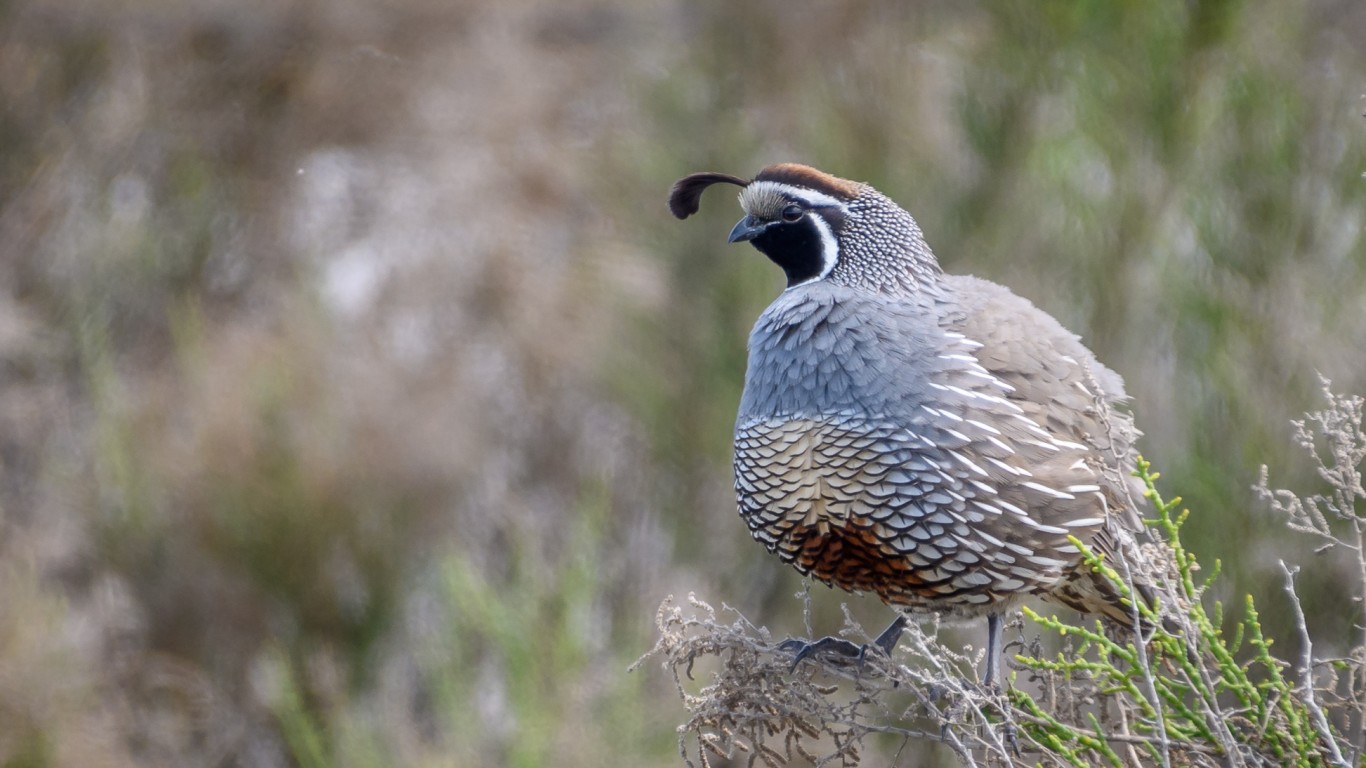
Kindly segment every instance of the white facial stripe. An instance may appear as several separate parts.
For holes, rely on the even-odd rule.
[[[812,190],[771,181],[754,181],[741,192],[742,203],[745,198],[758,199],[771,195],[780,195],[804,204],[809,207],[834,207],[847,214],[848,210],[845,204],[834,197]]]
[[[828,222],[821,215],[813,213],[805,217],[815,225],[820,235],[822,247],[822,269],[819,275],[797,284],[789,286],[788,290],[802,285],[806,285],[826,278],[834,268],[838,259],[839,250],[838,245]]]

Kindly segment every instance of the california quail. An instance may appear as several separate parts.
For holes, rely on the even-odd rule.
[[[792,163],[767,166],[752,181],[717,173],[695,173],[674,184],[668,205],[680,220],[698,211],[701,192],[716,182],[738,184],[744,216],[730,233],[729,242],[749,242],[784,270],[788,286],[758,319],[749,341],[749,363],[733,441],[738,509],[755,539],[801,572],[846,590],[874,592],[900,614],[877,643],[890,652],[909,615],[935,612],[957,618],[988,616],[987,686],[998,679],[1002,614],[1031,594],[1132,626],[1131,611],[1105,579],[1092,572],[1068,537],[1075,537],[1113,562],[1131,555],[1141,522],[1129,476],[1136,433],[1131,417],[1113,407],[1126,399],[1121,380],[1052,317],[1003,287],[974,277],[944,274],[911,215],[870,186]],[[850,654],[857,646],[827,637],[797,656],[825,646]]]

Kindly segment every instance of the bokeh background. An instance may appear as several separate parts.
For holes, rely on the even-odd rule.
[[[1344,649],[1354,617],[1340,562],[1315,557],[1255,500],[1250,489],[1265,462],[1276,485],[1311,489],[1317,481],[1291,441],[1289,420],[1317,404],[1320,371],[1342,392],[1366,393],[1366,4],[1356,0],[734,3],[727,0],[0,1],[0,766],[673,765],[683,706],[660,668],[625,669],[654,642],[653,610],[668,593],[731,604],[779,634],[802,632],[801,580],[748,539],[732,508],[728,453],[749,325],[782,285],[780,273],[752,250],[723,243],[738,210],[727,193],[706,198],[701,217],[677,223],[663,205],[671,181],[697,169],[749,175],[768,163],[795,159],[874,184],[914,212],[947,268],[1004,282],[1061,319],[1128,380],[1146,453],[1192,509],[1187,541],[1206,563],[1223,562],[1217,596],[1257,595],[1267,627],[1290,649],[1276,558],[1305,562],[1304,599],[1321,653]],[[838,627],[842,601],[880,627],[883,608],[820,588],[812,593],[818,632]],[[934,759],[913,748],[897,756],[902,766]]]

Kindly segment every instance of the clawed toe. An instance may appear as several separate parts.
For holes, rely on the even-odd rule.
[[[865,657],[869,646],[857,644],[845,639],[831,636],[826,636],[815,641],[809,642],[795,638],[789,639],[779,646],[780,650],[794,652],[794,656],[791,664],[790,671],[794,671],[802,661],[819,653],[839,656],[856,661],[861,665]]]
[[[870,648],[876,648],[889,657],[907,623],[905,616],[899,616],[870,644],[857,644],[842,638],[827,636],[813,642],[790,638],[778,646],[780,650],[795,652],[790,671],[794,671],[802,661],[818,653],[828,653],[856,661],[860,667],[865,661]]]

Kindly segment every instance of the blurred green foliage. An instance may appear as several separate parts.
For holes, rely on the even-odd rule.
[[[0,639],[31,625],[49,641],[0,644],[0,713],[21,706],[26,716],[0,719],[0,765],[258,764],[672,764],[674,693],[661,677],[622,671],[650,642],[652,609],[668,592],[720,594],[778,632],[802,632],[796,578],[747,539],[732,510],[728,448],[749,326],[782,282],[752,251],[723,245],[738,209],[718,194],[685,224],[669,219],[662,200],[673,179],[699,169],[747,174],[770,162],[795,159],[874,184],[915,213],[947,269],[1002,281],[1058,317],[1127,379],[1147,453],[1200,513],[1184,529],[1192,550],[1225,563],[1224,590],[1255,593],[1267,632],[1283,637],[1274,561],[1291,547],[1251,499],[1257,464],[1271,463],[1288,484],[1313,479],[1293,455],[1287,421],[1307,408],[1322,370],[1341,392],[1366,391],[1366,252],[1362,240],[1366,10],[1335,0],[1119,3],[535,3],[512,6],[396,0],[373,14],[346,5],[80,4],[21,2],[0,5],[0,567],[24,575],[0,602]],[[1300,578],[1310,623],[1326,653],[1342,645],[1353,614],[1334,584],[1336,562],[1313,563]],[[842,596],[815,592],[816,628],[839,625]],[[879,625],[886,611],[864,599],[854,609]]]

